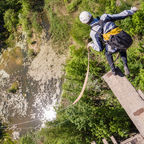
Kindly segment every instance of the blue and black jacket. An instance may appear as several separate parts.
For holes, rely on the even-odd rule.
[[[106,21],[107,21],[109,22],[105,22],[103,25],[103,34],[104,34],[115,28],[116,26],[114,22],[114,21],[123,19],[134,14],[134,11],[130,10],[124,10],[124,11],[118,14],[112,14],[114,15],[108,14],[104,14],[99,18],[101,19],[94,18],[92,22],[91,21],[90,25],[92,28],[90,34],[91,39],[92,37],[92,42],[90,46],[95,50],[98,51],[102,51],[104,49],[101,42],[100,38],[99,34],[100,36],[101,31],[101,27],[100,25],[96,25],[97,22],[98,24],[99,20]],[[112,49],[110,45],[108,44],[106,44],[106,51],[112,52],[112,53],[117,51],[117,48]]]

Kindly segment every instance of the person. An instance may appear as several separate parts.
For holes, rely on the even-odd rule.
[[[110,43],[110,39],[113,43],[112,35],[111,34],[112,32],[116,33],[113,35],[120,34],[122,33],[120,28],[118,28],[114,22],[117,20],[120,20],[132,15],[138,10],[136,7],[131,7],[131,9],[129,10],[125,10],[122,12],[118,14],[112,14],[114,15],[108,14],[103,14],[102,16],[95,18],[94,19],[90,12],[85,11],[81,12],[79,16],[80,21],[84,24],[87,24],[91,26],[90,36],[92,40],[92,41],[88,43],[87,48],[89,49],[91,46],[94,50],[99,51],[103,51],[104,48],[105,47],[105,54],[108,62],[111,68],[113,74],[116,75],[116,68],[114,64],[113,57],[112,55],[117,52],[119,52],[124,65],[125,76],[130,74],[127,62],[127,56],[126,49],[121,50],[121,49],[118,48],[122,45],[113,47]],[[126,40],[128,47],[131,45],[131,41]],[[104,46],[103,45],[103,41],[105,44],[105,46]],[[126,36],[129,37],[128,33]],[[100,24],[100,20],[101,22],[103,24]],[[105,39],[104,36],[104,35],[106,35]],[[124,38],[126,37],[121,36]],[[109,34],[109,35],[106,34],[110,33]],[[102,34],[102,38],[101,36]]]

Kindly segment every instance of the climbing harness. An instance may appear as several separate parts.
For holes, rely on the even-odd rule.
[[[103,37],[105,41],[108,41],[112,35],[120,34],[119,33],[123,30],[118,27],[117,27],[113,29],[107,33],[103,34]]]

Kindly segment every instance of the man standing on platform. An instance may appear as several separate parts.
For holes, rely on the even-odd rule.
[[[126,49],[131,46],[132,42],[131,36],[115,25],[114,21],[123,19],[134,14],[137,10],[137,8],[136,7],[132,7],[131,10],[125,10],[122,12],[118,14],[114,14],[112,15],[108,14],[104,14],[100,17],[94,18],[93,17],[89,12],[85,11],[81,12],[79,18],[82,23],[87,24],[91,26],[91,29],[90,36],[92,40],[92,42],[88,43],[87,48],[91,47],[95,50],[97,51],[101,51],[104,49],[103,42],[105,45],[105,54],[112,71],[113,74],[116,75],[116,69],[114,63],[112,54],[119,52],[123,62],[124,66],[125,75],[129,75],[130,72],[129,71],[127,62],[127,58]]]

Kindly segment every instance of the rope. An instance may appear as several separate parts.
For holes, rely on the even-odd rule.
[[[85,90],[88,79],[89,71],[89,58],[90,60],[89,51],[89,47],[88,50],[88,64],[87,71],[84,83],[80,94],[77,99],[72,103],[75,104],[80,100],[83,95],[84,91]],[[110,65],[110,67],[117,61],[119,57],[119,53],[118,53],[116,58],[114,62]]]
[[[81,98],[83,96],[84,90],[85,90],[88,79],[89,71],[89,47],[88,49],[88,64],[87,71],[84,83],[80,94],[77,99],[73,102],[73,105],[77,103]]]

